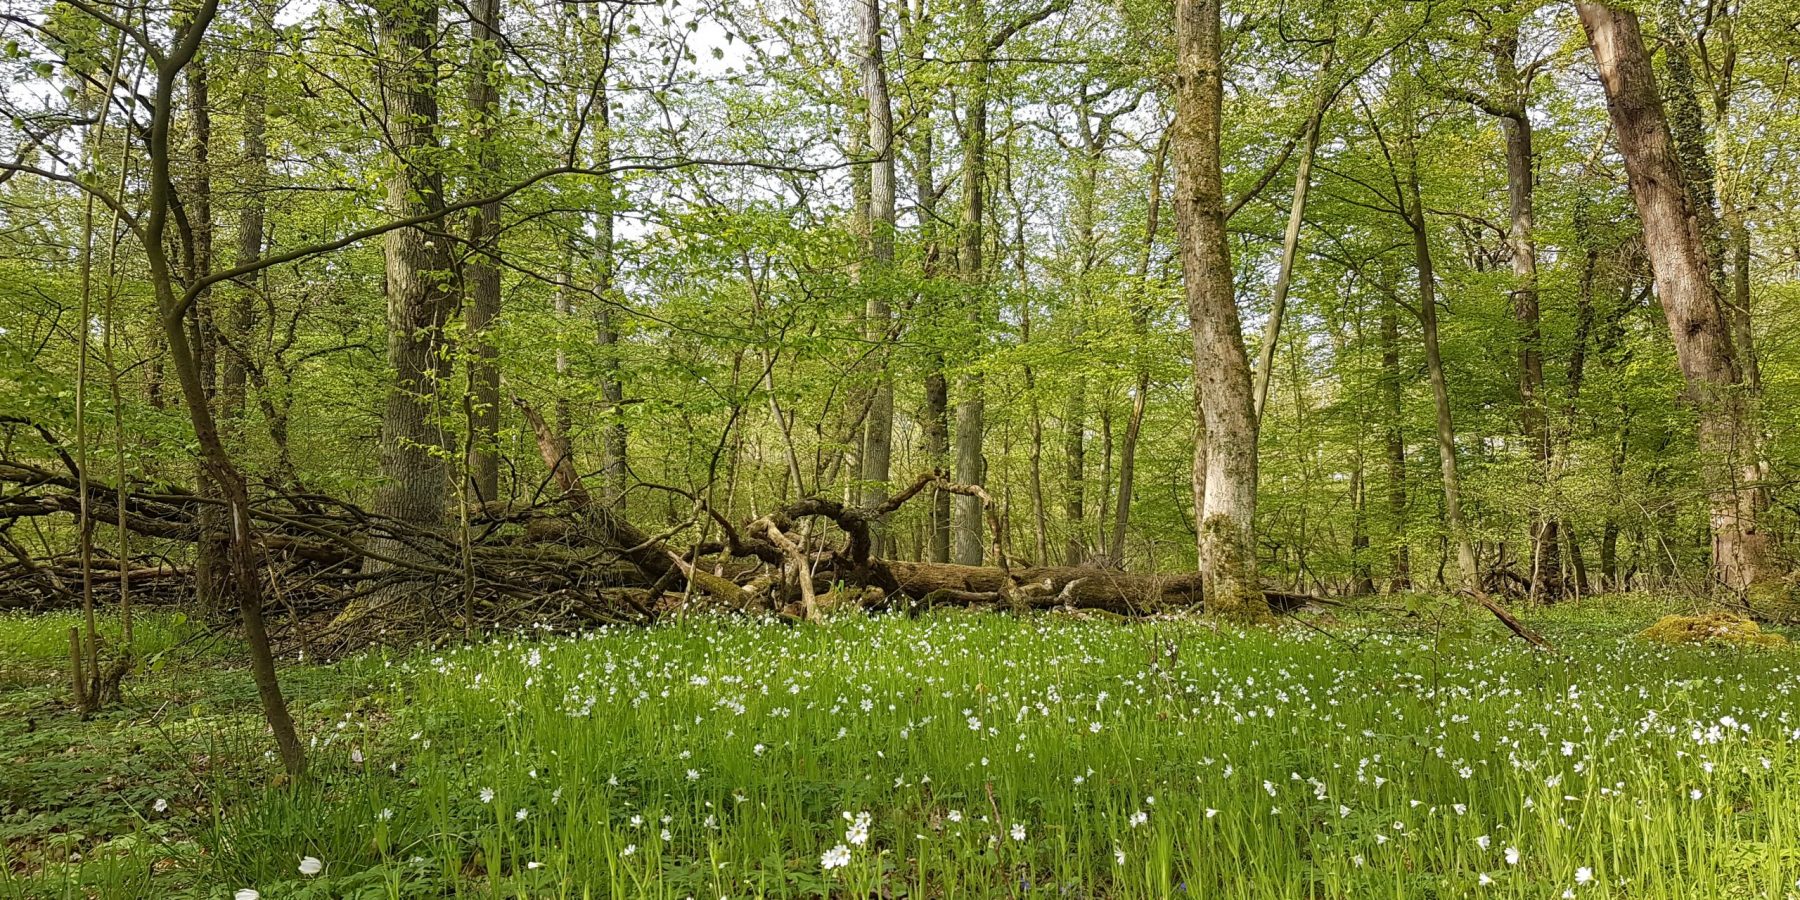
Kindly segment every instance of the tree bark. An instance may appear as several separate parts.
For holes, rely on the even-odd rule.
[[[1461,507],[1461,487],[1456,454],[1453,420],[1439,345],[1435,273],[1417,171],[1417,161],[1410,148],[1402,202],[1412,236],[1418,287],[1419,314],[1429,380],[1432,388],[1444,502],[1444,517],[1449,539],[1456,552],[1459,586],[1480,598],[1482,594],[1474,547]]]
[[[1289,216],[1284,234],[1276,281],[1273,289],[1269,316],[1259,353],[1255,384],[1254,409],[1259,424],[1265,408],[1272,374],[1272,367],[1291,284],[1293,267],[1297,254],[1298,240],[1303,223],[1324,108],[1318,108],[1308,122],[1303,140],[1304,146],[1297,166]]]
[[[490,333],[501,311],[501,294],[499,233],[500,203],[496,201],[478,207],[470,219],[469,242],[472,254],[463,272],[467,295],[466,325],[472,344],[468,369],[470,420],[467,490],[477,505],[498,499],[499,455],[496,442],[499,423],[499,386],[498,353]],[[475,146],[475,191],[490,194],[498,159],[493,136],[500,113],[499,92],[495,82],[501,67],[499,45],[501,7],[498,0],[477,0],[471,5],[468,102],[473,122],[469,138]]]
[[[1390,299],[1383,307],[1380,318],[1382,388],[1386,401],[1387,496],[1390,519],[1389,525],[1392,548],[1392,578],[1389,589],[1396,591],[1410,590],[1412,586],[1410,549],[1407,542],[1406,525],[1408,501],[1406,479],[1406,449],[1404,425],[1403,388],[1400,370],[1397,303]]]
[[[966,293],[964,301],[973,334],[971,344],[978,346],[985,316],[984,226],[985,220],[989,57],[987,52],[985,8],[981,0],[967,0],[964,7],[971,32],[962,141],[962,167],[963,212],[959,233],[958,263]],[[959,378],[955,434],[955,478],[963,484],[979,485],[984,482],[983,442],[985,431],[985,381],[979,371],[968,371]],[[979,498],[960,494],[954,500],[953,528],[954,560],[961,565],[980,565],[983,555],[982,510]]]
[[[446,445],[436,414],[438,388],[447,373],[439,346],[454,297],[448,282],[450,260],[447,236],[418,226],[399,228],[385,234],[388,385],[382,419],[380,446],[380,482],[373,503],[374,512],[427,531],[444,525],[447,488]],[[444,211],[443,182],[436,158],[439,153],[435,50],[438,15],[436,2],[385,0],[380,5],[378,76],[394,168],[387,182],[387,209],[397,218],[435,214]],[[402,587],[373,595],[346,608],[336,621],[344,626],[391,602],[402,615],[419,609]],[[379,538],[377,550],[404,557],[412,550],[397,542]]]
[[[942,187],[938,184],[935,171],[932,95],[922,91],[910,92],[912,107],[912,172],[917,200],[917,217],[921,243],[921,277],[928,283],[937,277],[944,250],[937,208]],[[948,389],[943,352],[937,349],[928,354],[920,425],[927,464],[934,469],[947,468],[950,463]],[[940,563],[950,562],[951,514],[951,494],[933,488],[926,540],[921,547],[921,556]],[[909,11],[901,0],[908,57],[922,59],[925,49],[923,33],[929,19],[924,0],[918,0],[916,9]]]
[[[619,353],[622,345],[618,320],[621,298],[616,285],[616,213],[619,205],[617,177],[610,172],[614,162],[610,81],[615,28],[612,12],[606,12],[599,39],[599,70],[595,78],[594,117],[594,168],[601,173],[595,177],[600,206],[595,212],[596,328],[600,359],[600,382],[604,421],[601,428],[601,472],[604,504],[615,506],[622,502],[627,488],[629,468],[629,433],[624,417],[623,364]],[[601,19],[604,6],[591,6],[588,11],[595,20]]]
[[[1119,489],[1108,556],[1115,564],[1124,567],[1125,545],[1134,491],[1137,449],[1150,386],[1148,364],[1139,359],[1132,411],[1121,450]],[[1144,241],[1138,263],[1137,282],[1143,294],[1134,303],[1134,324],[1141,336],[1148,336],[1151,305],[1148,296],[1151,292],[1150,269],[1160,218],[1162,191],[1171,131],[1165,130],[1154,155],[1148,194]]]
[[[1635,13],[1591,1],[1576,4],[1595,56],[1633,198],[1643,227],[1646,251],[1686,385],[1686,399],[1697,411],[1701,475],[1708,492],[1713,580],[1727,591],[1743,594],[1766,577],[1765,538],[1758,530],[1755,496],[1760,470],[1744,379],[1739,368],[1708,253],[1702,222],[1686,184]]]
[[[205,0],[178,34],[178,43],[157,65],[147,152],[150,164],[142,230],[142,241],[163,332],[203,461],[228,511],[228,561],[244,625],[253,677],[283,765],[292,778],[305,773],[306,759],[282,693],[262,616],[262,596],[257,541],[250,518],[247,483],[232,461],[217,428],[198,362],[185,330],[186,308],[195,299],[175,294],[175,274],[163,249],[172,199],[169,139],[175,84],[185,66],[192,61],[217,10],[216,0]]]
[[[1201,571],[1210,614],[1245,621],[1266,620],[1271,614],[1258,582],[1254,525],[1257,479],[1257,429],[1249,365],[1234,297],[1233,273],[1227,248],[1220,143],[1222,95],[1220,0],[1176,0],[1176,113],[1172,143],[1177,182],[1175,203],[1192,340],[1198,417],[1205,431],[1205,489],[1196,515]]]
[[[869,175],[868,252],[873,285],[865,305],[865,339],[878,344],[874,354],[876,381],[864,428],[861,458],[861,506],[877,507],[886,500],[891,471],[894,394],[889,348],[892,313],[886,292],[895,254],[896,205],[895,138],[882,37],[881,0],[861,0],[858,7],[861,48],[861,73],[868,118],[869,150],[873,155]],[[881,533],[877,529],[874,552],[879,555],[885,553]]]
[[[212,205],[210,80],[205,57],[199,54],[184,72],[188,89],[188,117],[192,172],[186,195],[187,230],[185,276],[190,283],[207,277],[212,271],[214,234]],[[204,506],[199,521],[201,535],[195,546],[196,590],[200,607],[210,615],[224,615],[233,605],[226,519],[218,506]],[[204,289],[192,305],[187,325],[207,402],[217,403],[218,342],[212,331],[214,312],[212,308],[213,291]],[[216,500],[218,492],[202,460],[195,460],[196,493]]]
[[[1535,475],[1542,484],[1552,482],[1555,449],[1549,415],[1543,404],[1544,381],[1534,204],[1535,170],[1532,126],[1528,111],[1529,85],[1517,67],[1518,31],[1516,26],[1501,35],[1494,50],[1496,80],[1503,97],[1500,119],[1505,145],[1509,206],[1508,248],[1515,282],[1511,293],[1519,338],[1519,380],[1521,400],[1521,430],[1530,444],[1537,467]],[[1533,557],[1530,591],[1532,600],[1554,601],[1563,594],[1557,520],[1534,506],[1529,517]]]

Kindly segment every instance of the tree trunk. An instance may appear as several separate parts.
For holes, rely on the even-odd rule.
[[[446,358],[438,349],[453,297],[448,283],[449,257],[446,237],[420,227],[404,227],[385,234],[389,384],[382,417],[379,484],[373,503],[374,512],[419,528],[434,529],[444,525],[447,479],[445,434],[436,419],[436,400]],[[445,206],[438,157],[435,44],[438,10],[434,2],[415,3],[410,0],[384,0],[380,6],[379,82],[388,115],[387,133],[395,167],[386,184],[389,214],[400,218],[441,213]],[[421,611],[415,595],[396,590],[350,604],[339,616],[338,624],[348,624],[389,603],[402,615]],[[413,551],[399,542],[380,538],[373,542],[377,551],[405,556]]]
[[[603,402],[601,440],[602,501],[610,507],[621,503],[625,495],[629,474],[628,430],[624,417],[623,365],[620,356],[621,338],[617,317],[623,301],[616,285],[616,215],[619,203],[617,177],[610,171],[614,163],[610,82],[613,45],[616,37],[613,14],[598,5],[588,7],[588,13],[599,26],[599,68],[594,81],[594,168],[599,171],[595,185],[600,201],[595,211],[596,335],[599,352],[601,398]]]
[[[1271,615],[1258,581],[1254,524],[1257,478],[1257,429],[1249,366],[1233,291],[1233,272],[1227,247],[1220,147],[1222,96],[1220,0],[1176,0],[1176,115],[1171,147],[1177,172],[1176,208],[1191,333],[1198,417],[1205,427],[1205,488],[1196,514],[1201,572],[1210,614],[1245,621],[1264,621]]]
[[[198,55],[185,71],[188,88],[189,136],[193,170],[186,194],[188,240],[185,278],[191,283],[211,275],[213,258],[213,223],[210,157],[211,149],[210,89],[206,59]],[[201,536],[195,546],[196,588],[200,608],[213,616],[224,615],[233,605],[229,550],[228,523],[219,506],[204,506],[197,522]],[[213,324],[212,291],[204,288],[192,306],[187,326],[200,372],[202,390],[209,403],[217,403],[218,341],[211,333]],[[204,460],[195,460],[196,491],[203,497],[219,500],[218,487],[211,481]]]
[[[865,424],[861,457],[861,506],[876,507],[886,500],[891,470],[894,392],[889,349],[892,314],[886,293],[895,253],[896,203],[895,163],[896,147],[882,40],[880,0],[863,0],[859,5],[859,28],[862,47],[861,72],[868,117],[869,151],[874,154],[869,179],[868,250],[874,284],[865,305],[865,339],[876,343],[876,382]],[[874,554],[885,554],[881,533],[876,530]]]
[[[1065,537],[1064,564],[1072,566],[1080,565],[1085,554],[1084,530],[1085,510],[1085,448],[1086,381],[1078,377],[1069,398],[1063,421],[1064,436],[1063,443],[1064,464],[1063,481],[1063,498],[1067,532]]]
[[[1136,454],[1150,385],[1148,365],[1140,358],[1131,416],[1121,451],[1120,482],[1109,555],[1115,564],[1124,566],[1125,544],[1134,490]],[[1134,324],[1139,335],[1147,338],[1151,311],[1149,301],[1151,260],[1159,226],[1163,182],[1171,133],[1166,128],[1154,155],[1148,194],[1145,236],[1137,272],[1137,281],[1143,294],[1135,303]]]
[[[283,765],[292,778],[303,775],[306,767],[305,751],[297,736],[280,687],[262,615],[262,597],[257,541],[250,518],[247,483],[232,461],[218,431],[199,365],[185,330],[186,306],[196,298],[175,295],[175,276],[163,247],[174,193],[169,174],[170,159],[169,140],[175,81],[193,58],[216,11],[216,0],[206,0],[190,19],[179,44],[158,64],[147,153],[150,167],[142,230],[143,246],[164,336],[203,459],[228,513],[228,562],[243,619],[253,678]]]
[[[1284,234],[1278,272],[1271,299],[1271,309],[1260,349],[1255,385],[1254,409],[1259,424],[1265,408],[1272,374],[1272,366],[1292,279],[1292,274],[1311,181],[1311,171],[1316,154],[1323,109],[1318,109],[1307,123],[1304,139],[1304,147],[1297,166],[1289,216]]]
[[[1392,591],[1410,590],[1412,586],[1410,549],[1407,540],[1407,518],[1406,451],[1404,425],[1403,387],[1399,365],[1399,355],[1397,303],[1391,300],[1383,306],[1380,319],[1382,386],[1387,408],[1386,447],[1390,539],[1392,544]]]
[[[467,294],[466,325],[473,345],[468,369],[469,415],[468,491],[476,505],[498,499],[499,457],[496,441],[499,422],[499,389],[498,352],[489,333],[498,318],[501,304],[499,229],[500,205],[497,201],[479,206],[470,220],[469,233],[470,259],[463,272]],[[493,143],[495,126],[500,114],[499,95],[495,80],[500,68],[499,35],[500,0],[475,0],[470,9],[469,107],[472,120],[470,139],[475,145],[475,192],[490,194],[498,161]]]
[[[912,104],[913,139],[912,166],[918,209],[917,218],[922,246],[921,277],[928,283],[937,276],[944,251],[936,206],[942,189],[936,180],[932,95],[921,91],[909,93]],[[945,373],[945,360],[941,351],[933,351],[927,358],[920,426],[927,463],[933,469],[949,468],[949,430],[948,385]],[[927,525],[928,539],[921,545],[921,555],[936,563],[950,562],[950,532],[951,494],[934,488]],[[925,51],[923,31],[929,19],[923,0],[919,0],[917,9],[909,12],[902,4],[908,58],[922,58]]]
[[[1549,416],[1543,405],[1544,380],[1534,212],[1535,165],[1532,127],[1528,109],[1529,89],[1517,67],[1518,35],[1516,28],[1502,35],[1494,51],[1496,78],[1505,101],[1500,118],[1505,144],[1509,207],[1508,246],[1514,280],[1511,294],[1519,337],[1519,380],[1521,400],[1521,430],[1530,445],[1537,466],[1535,474],[1540,483],[1550,483],[1554,466],[1554,446]],[[1532,600],[1554,601],[1563,594],[1557,520],[1534,507],[1530,514],[1530,534],[1533,553],[1530,592]]]
[[[1481,592],[1480,574],[1474,561],[1474,544],[1462,512],[1462,477],[1456,473],[1456,429],[1451,421],[1451,395],[1444,381],[1444,357],[1438,353],[1438,298],[1436,294],[1436,273],[1431,264],[1431,239],[1426,231],[1426,212],[1418,194],[1418,170],[1408,172],[1408,222],[1413,232],[1413,252],[1418,274],[1418,318],[1426,346],[1426,372],[1431,382],[1431,399],[1438,427],[1438,465],[1444,477],[1444,523],[1449,531],[1449,539],[1456,549],[1456,584],[1475,595]]]
[[[972,345],[978,346],[985,316],[984,237],[986,178],[988,81],[990,65],[986,51],[984,7],[981,0],[970,0],[964,5],[974,37],[967,78],[963,141],[963,214],[957,258],[966,293],[964,300],[973,333]],[[985,481],[982,449],[985,429],[985,386],[980,372],[967,372],[959,378],[959,399],[956,410],[954,475],[962,484],[979,485]],[[954,500],[954,560],[961,565],[980,565],[984,551],[981,502],[976,496],[958,495]]]
[[[1756,489],[1760,469],[1744,381],[1736,359],[1698,212],[1684,180],[1636,14],[1597,3],[1576,4],[1595,56],[1634,201],[1643,226],[1645,247],[1687,387],[1686,398],[1699,414],[1698,447],[1703,481],[1708,490],[1713,579],[1727,590],[1742,594],[1766,576],[1765,537],[1757,530]]]
[[[1444,501],[1444,517],[1449,539],[1457,554],[1458,583],[1461,588],[1479,596],[1481,592],[1473,542],[1463,517],[1453,422],[1439,345],[1435,287],[1435,276],[1415,160],[1410,158],[1406,181],[1405,213],[1412,234],[1418,283],[1418,301],[1428,376],[1432,388]]]

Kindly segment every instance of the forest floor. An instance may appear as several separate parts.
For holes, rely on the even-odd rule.
[[[287,666],[283,678],[311,752],[313,776],[297,786],[278,776],[238,646],[169,614],[139,617],[136,636],[147,666],[127,680],[124,701],[83,722],[65,703],[68,616],[0,616],[0,897],[572,897],[1221,897],[1800,897],[1800,650],[1656,645],[1634,637],[1672,602],[1616,596],[1560,605],[1525,616],[1557,645],[1556,655],[1532,650],[1489,620],[1440,600],[1387,598],[1254,634],[1223,632],[1192,618],[1119,624],[1053,614],[1020,617],[959,611],[798,626],[707,619],[573,636],[519,635],[442,651],[370,653],[327,666]]]

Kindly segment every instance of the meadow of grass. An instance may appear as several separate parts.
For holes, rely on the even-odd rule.
[[[1,896],[412,897],[1222,897],[1782,898],[1800,893],[1800,652],[1658,646],[1630,636],[1654,617],[1653,605],[1590,600],[1531,617],[1559,646],[1555,655],[1533,651],[1488,624],[1425,601],[1406,612],[1262,632],[1218,631],[1203,621],[1107,622],[970,613],[846,620],[815,628],[707,619],[570,636],[520,635],[456,649],[371,655],[287,672],[313,750],[314,778],[283,784],[255,723],[253,695],[216,652],[134,679],[126,707],[95,722],[0,728],[8,767],[41,788],[0,784],[8,847],[0,872]],[[42,759],[15,757],[14,738],[32,736],[88,747],[89,774],[130,818],[61,844],[22,802],[44,807]],[[5,688],[0,714],[30,710],[50,722],[53,686]],[[4,633],[52,626],[0,619],[0,653],[30,642]],[[113,771],[135,757],[154,772]]]

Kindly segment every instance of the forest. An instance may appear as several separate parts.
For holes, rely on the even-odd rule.
[[[0,897],[916,897],[1800,896],[1800,661],[1785,646],[1799,625],[1800,337],[1800,9],[1765,0],[4,0],[0,8],[0,721]]]

